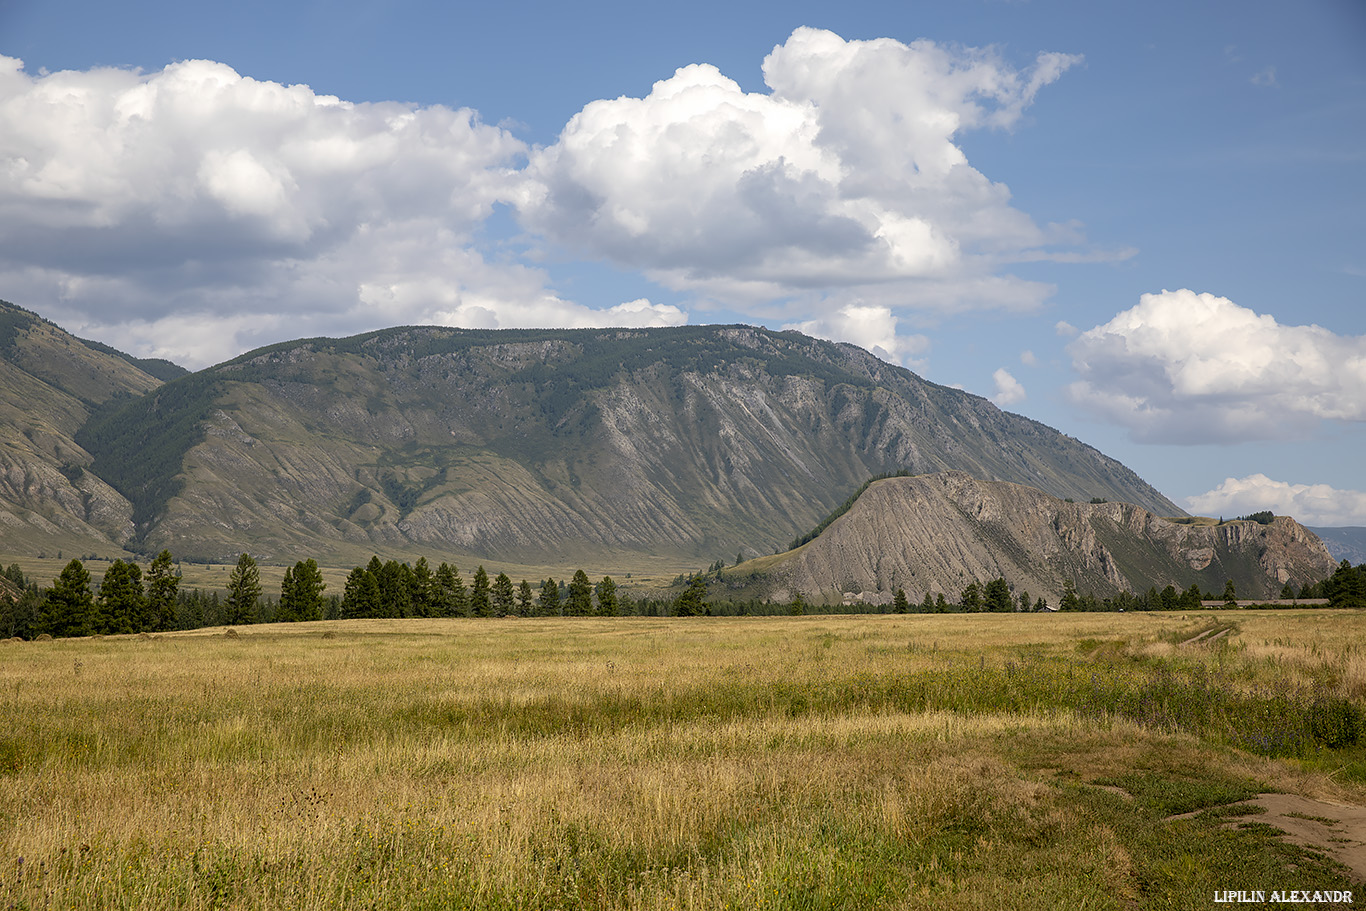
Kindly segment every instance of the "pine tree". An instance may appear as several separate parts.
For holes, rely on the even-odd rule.
[[[962,592],[960,600],[960,605],[965,612],[980,612],[983,608],[983,604],[980,586],[975,582],[968,585]]]
[[[897,588],[894,594],[893,603],[893,609],[895,613],[904,614],[909,612],[909,603],[905,591],[901,588]]]
[[[675,615],[680,617],[704,615],[706,609],[706,600],[707,591],[705,579],[699,576],[692,580],[688,587],[675,601],[674,610]]]
[[[1022,612],[1026,612],[1030,611],[1032,604],[1031,597],[1027,591],[1022,591],[1019,597],[1017,611]]]
[[[305,561],[298,562],[293,569],[292,603],[295,619],[302,621],[315,621],[323,618],[323,602],[322,593],[326,587],[315,559],[310,558]],[[284,592],[282,588],[281,608],[284,606]],[[288,570],[285,579],[290,579]]]
[[[468,611],[468,598],[464,584],[457,569],[443,561],[438,567],[433,578],[433,609],[436,616],[451,617],[465,616]]]
[[[491,613],[489,576],[481,564],[474,574],[471,592],[471,614],[476,617],[488,617]]]
[[[222,617],[224,624],[237,625],[254,623],[256,619],[257,605],[262,593],[258,566],[249,554],[243,553],[229,578],[226,616]]]
[[[369,618],[377,615],[379,598],[378,584],[373,575],[364,567],[355,567],[349,574],[344,588],[342,604],[342,617],[346,619]]]
[[[169,550],[163,549],[150,564],[146,577],[147,592],[146,599],[150,621],[150,628],[162,631],[172,629],[176,624],[176,609],[178,590],[181,577],[180,571],[174,567],[173,558]]]
[[[1224,588],[1222,596],[1223,602],[1227,605],[1236,607],[1237,603],[1237,598],[1235,585],[1232,579],[1228,579]]]
[[[1004,579],[999,577],[987,583],[983,593],[984,609],[991,612],[1008,612],[1012,610],[1013,604],[1008,585]]]
[[[437,595],[433,575],[428,562],[425,557],[419,557],[412,569],[412,615],[419,617],[429,617],[438,615],[436,608]]]
[[[512,613],[514,604],[514,588],[509,576],[504,572],[500,572],[493,582],[491,588],[490,600],[495,615],[499,617],[505,617]]]
[[[543,616],[559,616],[561,609],[559,586],[553,578],[548,578],[542,584],[538,604],[538,613]]]
[[[605,576],[597,587],[598,615],[606,617],[616,617],[619,612],[619,604],[616,585],[610,576]]]
[[[534,596],[530,585],[524,578],[518,587],[517,594],[517,611],[519,615],[528,617],[534,615]]]
[[[94,626],[96,632],[108,634],[123,634],[141,631],[146,628],[146,612],[141,580],[141,572],[136,563],[115,560],[107,569],[100,587]]]
[[[935,603],[930,592],[927,591],[921,604],[921,611],[925,613],[930,613],[935,611]]]
[[[91,577],[79,559],[73,559],[68,563],[47,593],[40,614],[40,631],[56,637],[82,636],[89,633],[94,611],[94,600],[90,589]]]
[[[589,616],[592,612],[592,605],[593,587],[584,571],[581,569],[576,571],[569,586],[568,597],[565,607],[565,616]]]

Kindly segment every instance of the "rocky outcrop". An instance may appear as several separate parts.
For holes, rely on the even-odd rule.
[[[816,538],[795,551],[742,565],[727,572],[735,585],[749,588],[754,596],[790,597],[794,591],[823,602],[857,599],[884,603],[898,587],[918,602],[928,592],[954,602],[969,583],[1004,578],[1016,593],[1027,591],[1056,603],[1066,583],[1101,597],[1171,584],[1182,590],[1192,584],[1218,592],[1230,578],[1242,598],[1274,598],[1287,581],[1297,586],[1330,576],[1336,564],[1318,537],[1288,517],[1276,517],[1268,526],[1245,520],[1215,524],[1166,519],[1130,503],[1071,503],[1023,485],[979,480],[960,472],[942,472],[915,477],[886,479],[870,485],[849,511]]]

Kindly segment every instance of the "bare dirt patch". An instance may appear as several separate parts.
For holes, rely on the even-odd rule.
[[[1261,807],[1266,812],[1249,818],[1281,829],[1291,843],[1320,850],[1350,868],[1357,877],[1366,883],[1366,808],[1322,801],[1290,794],[1263,794],[1245,803]],[[1233,825],[1243,820],[1230,820]]]

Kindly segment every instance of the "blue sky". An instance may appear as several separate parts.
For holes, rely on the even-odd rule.
[[[1120,4],[1087,2],[697,3],[658,9],[628,3],[462,5],[423,2],[174,4],[0,0],[0,190],[0,295],[88,337],[199,368],[271,341],[426,321],[476,326],[756,323],[855,342],[942,384],[959,386],[1098,446],[1193,511],[1229,516],[1267,508],[1321,525],[1366,525],[1366,68],[1366,5],[1356,0]]]

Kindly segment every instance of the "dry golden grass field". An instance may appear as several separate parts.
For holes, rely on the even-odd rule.
[[[159,635],[0,643],[0,908],[515,908],[538,909],[1211,908],[1222,891],[1366,893],[1352,859],[1366,836],[1331,812],[1288,814],[1329,833],[1315,850],[1286,840],[1249,799],[1267,792],[1320,801],[1294,807],[1366,806],[1366,614],[1320,610],[1175,614],[939,615],[752,618],[339,621]]]

